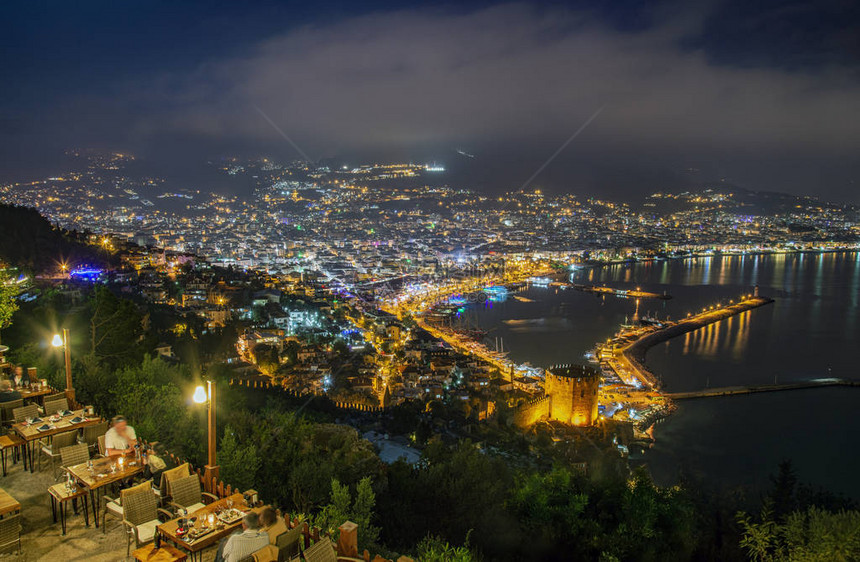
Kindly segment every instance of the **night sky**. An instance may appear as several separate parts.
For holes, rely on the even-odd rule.
[[[174,170],[219,155],[265,155],[285,160],[302,157],[262,115],[270,117],[311,159],[330,158],[352,164],[406,159],[446,165],[450,183],[487,192],[517,189],[598,110],[603,110],[531,183],[535,188],[631,198],[653,191],[724,182],[748,188],[811,194],[834,200],[860,203],[860,2],[752,2],[741,0],[702,2],[435,3],[397,2],[3,2],[0,38],[4,84],[0,94],[0,180],[39,177],[54,172],[66,147],[89,147],[134,151],[154,170]]]

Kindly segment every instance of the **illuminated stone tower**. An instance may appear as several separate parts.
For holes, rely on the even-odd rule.
[[[550,367],[546,370],[545,385],[546,394],[550,398],[549,415],[551,419],[578,426],[585,426],[592,425],[597,421],[598,403],[598,391],[600,376],[597,371],[587,366],[569,364]]]

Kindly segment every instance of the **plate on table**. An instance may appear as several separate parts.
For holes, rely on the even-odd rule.
[[[41,423],[43,421],[42,419],[37,417],[32,420],[31,424]]]
[[[86,420],[80,417],[77,416],[68,421],[72,424],[75,424],[80,423],[86,421]]]
[[[246,513],[234,508],[230,508],[232,509],[225,510],[217,515],[218,519],[228,525],[232,524],[240,520],[244,517],[245,514]]]
[[[66,410],[61,413],[61,414],[63,417],[68,416],[73,414],[74,412],[70,410]]]
[[[37,428],[37,432],[38,431],[42,432],[52,430],[53,428],[47,424],[43,424],[43,425]]]

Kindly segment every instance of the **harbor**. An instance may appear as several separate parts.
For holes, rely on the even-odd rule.
[[[622,333],[620,342],[611,347],[608,362],[624,381],[632,380],[643,383],[653,389],[659,389],[661,385],[659,377],[650,371],[645,365],[645,355],[650,348],[673,338],[753,309],[773,303],[773,299],[752,295],[745,295],[736,302],[731,302],[725,305],[714,305],[695,315],[690,314],[685,319],[675,322],[650,323],[650,325],[635,327]]]

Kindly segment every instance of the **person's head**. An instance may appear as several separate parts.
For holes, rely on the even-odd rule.
[[[259,530],[260,526],[259,516],[254,512],[248,512],[243,518],[243,528],[247,530]]]
[[[1,380],[0,381],[0,391],[4,392],[8,392],[12,389],[12,385],[10,381],[5,379]]]
[[[264,528],[269,527],[277,522],[277,512],[274,508],[270,506],[265,506],[259,515],[259,525]]]
[[[14,372],[16,377],[22,377],[23,375],[23,367],[19,365],[17,367],[16,365]]]
[[[112,427],[116,429],[120,433],[124,432],[127,426],[127,421],[125,417],[120,415],[113,417],[111,423]]]

